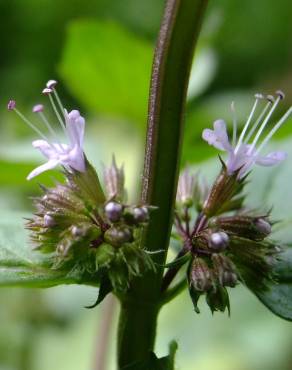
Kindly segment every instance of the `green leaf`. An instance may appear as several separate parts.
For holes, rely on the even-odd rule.
[[[281,261],[276,265],[274,271],[277,277],[277,282],[269,285],[268,289],[264,291],[254,291],[254,292],[264,305],[270,309],[273,313],[282,318],[287,320],[292,321],[292,248],[290,247],[285,251],[281,257]]]
[[[60,68],[60,72],[72,94],[88,109],[99,114],[127,117],[137,122],[144,123],[147,110],[147,100],[151,68],[152,50],[152,45],[116,23],[112,22],[100,22],[88,20],[80,20],[72,22],[69,28]]]
[[[94,308],[101,303],[104,299],[113,289],[112,285],[110,281],[110,280],[106,274],[102,274],[101,277],[100,282],[100,286],[98,294],[98,297],[96,301],[93,305],[88,306],[84,307],[90,309]]]
[[[170,354],[167,356],[158,359],[154,352],[149,352],[149,354],[145,360],[136,362],[133,364],[123,367],[122,370],[174,370],[174,359],[177,348],[177,343],[174,341],[170,343],[169,350]]]
[[[24,229],[24,222],[20,213],[14,212],[8,212],[0,221],[0,287],[7,286],[40,287],[48,287],[63,284],[67,284],[80,283],[83,279],[83,275],[80,270],[76,269],[70,270],[55,270],[50,267],[50,256],[45,256],[34,250],[28,244],[28,238]]]

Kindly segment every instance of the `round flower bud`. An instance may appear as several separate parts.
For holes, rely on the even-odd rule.
[[[79,237],[84,235],[84,231],[83,229],[79,227],[74,225],[71,230],[72,235],[75,237]]]
[[[125,227],[112,227],[106,231],[104,235],[104,240],[108,243],[114,246],[118,247],[125,243],[133,241],[133,237],[132,232],[129,228]]]
[[[269,235],[271,232],[271,226],[269,222],[262,218],[260,218],[255,221],[255,227],[260,234],[265,237]]]
[[[53,217],[48,213],[44,215],[44,226],[47,227],[51,227],[55,226],[55,221]]]
[[[140,223],[147,222],[149,218],[149,215],[147,207],[143,206],[141,207],[136,207],[133,209],[133,213],[134,219],[137,223]]]
[[[104,209],[107,217],[111,222],[116,222],[120,220],[122,214],[123,208],[123,207],[120,203],[114,202],[113,201],[106,204]]]
[[[229,240],[229,239],[228,235],[224,232],[215,232],[210,235],[209,243],[209,247],[214,250],[216,251],[220,251],[224,250],[228,246]]]

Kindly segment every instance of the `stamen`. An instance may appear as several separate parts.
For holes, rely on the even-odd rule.
[[[37,105],[33,107],[33,112],[38,114],[48,129],[49,131],[54,137],[58,142],[58,136],[51,125],[43,112],[43,106],[40,104]]]
[[[25,123],[41,137],[46,141],[48,142],[48,138],[31,122],[14,106],[16,106],[15,101],[10,101],[8,104],[8,108],[9,110],[13,110]]]
[[[275,101],[270,110],[268,114],[261,125],[255,137],[251,146],[248,151],[248,154],[251,154],[255,147],[261,135],[269,120],[271,116],[275,110],[277,106],[282,98],[282,95],[278,95],[278,97]]]
[[[270,97],[265,97],[268,99],[268,103],[266,105],[255,123],[252,127],[250,131],[244,141],[244,143],[246,143],[247,144],[250,139],[267,112],[268,109],[270,108],[273,101],[268,98]]]
[[[235,103],[233,101],[231,104],[231,109],[233,120],[233,136],[232,143],[233,141],[233,146],[235,146],[237,138],[237,119],[235,107]]]
[[[256,154],[257,154],[261,151],[271,138],[282,125],[289,117],[291,115],[292,111],[292,107],[290,107],[286,113],[284,115],[273,128],[265,138],[258,148]],[[280,96],[278,97],[281,99],[282,99]]]
[[[66,136],[67,134],[66,130],[65,125],[59,113],[57,108],[51,95],[52,94],[47,95],[49,96],[50,102],[56,115],[61,126],[65,134]]]
[[[65,109],[57,92],[56,89],[53,89],[54,94],[60,109],[63,115],[65,121],[66,123],[66,116],[65,111],[66,113]]]
[[[245,134],[252,119],[255,112],[256,108],[258,104],[259,99],[262,99],[263,97],[263,95],[261,94],[255,94],[255,99],[256,99],[249,116],[245,125],[242,131],[235,149],[234,151],[235,155],[239,149],[241,145]]]

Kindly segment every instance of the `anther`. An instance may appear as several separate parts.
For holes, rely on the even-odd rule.
[[[49,80],[46,84],[46,88],[51,89],[53,89],[56,85],[58,82],[55,80]]]
[[[280,90],[278,90],[275,92],[278,97],[279,95],[279,97],[282,101],[285,97],[285,94]]]
[[[10,100],[7,105],[7,109],[11,111],[12,109],[13,111],[16,106],[16,104],[15,100]]]
[[[44,88],[42,91],[42,92],[44,95],[48,95],[52,93],[54,91],[50,88]]]
[[[38,113],[43,111],[44,107],[42,104],[38,104],[34,106],[32,110],[33,113]]]
[[[264,99],[264,95],[260,93],[257,93],[253,96],[257,99]]]
[[[274,96],[272,95],[267,95],[266,98],[270,103],[273,103],[275,100]]]

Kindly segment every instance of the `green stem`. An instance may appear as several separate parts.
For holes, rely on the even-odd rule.
[[[203,16],[208,0],[167,0],[156,48],[153,65],[149,103],[148,127],[143,180],[142,202],[158,207],[152,214],[151,221],[146,231],[143,243],[149,251],[163,250],[165,252],[155,254],[153,258],[157,264],[163,265],[166,258],[173,218],[173,206],[176,190],[183,132],[184,110],[188,83],[194,48],[198,37]],[[163,267],[158,267],[156,272],[149,273],[141,278],[134,281],[126,297],[122,298],[119,331],[119,341],[118,352],[120,368],[139,360],[143,360],[154,346],[157,318],[160,306],[161,286],[163,271]]]

